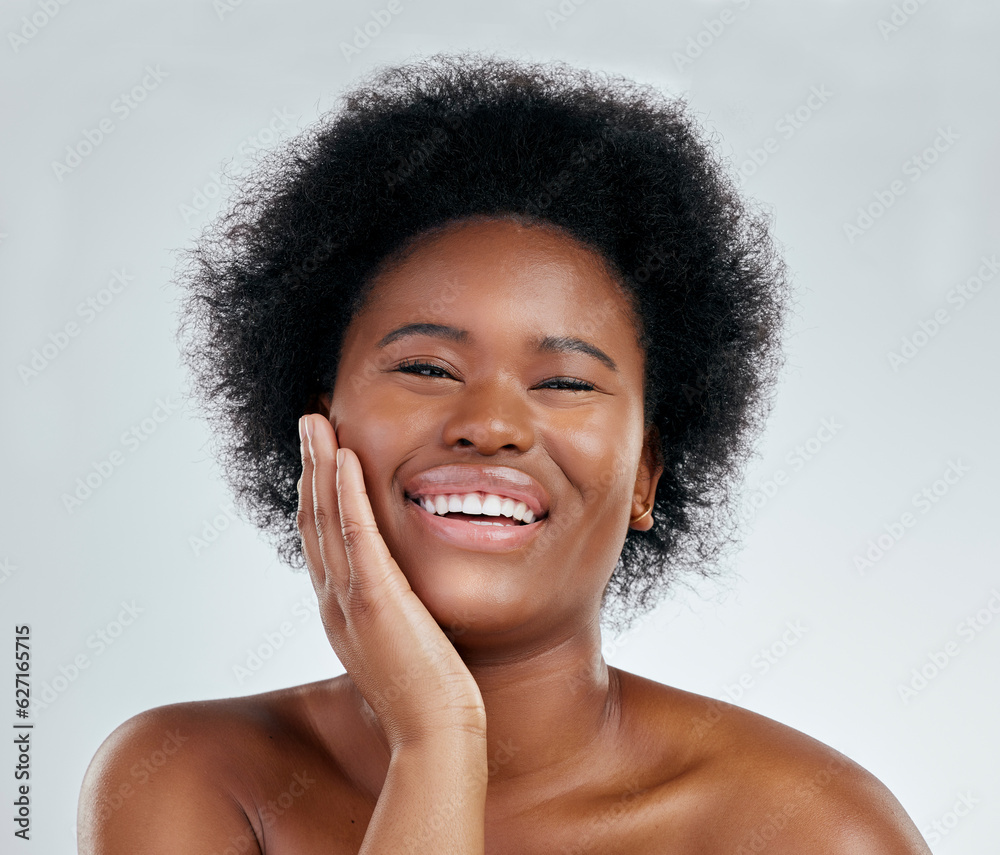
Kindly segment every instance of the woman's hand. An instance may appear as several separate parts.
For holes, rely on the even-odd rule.
[[[327,637],[342,664],[377,717],[393,753],[406,745],[438,742],[450,732],[485,739],[486,721],[482,698],[476,682],[449,640],[410,586],[379,533],[365,489],[360,463],[353,451],[339,448],[331,423],[318,414],[299,419],[303,464],[297,522]]]

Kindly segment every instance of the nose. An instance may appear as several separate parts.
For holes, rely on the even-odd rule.
[[[523,394],[501,380],[467,388],[451,398],[452,406],[443,429],[443,441],[450,447],[471,447],[484,456],[494,455],[503,449],[523,452],[530,448],[535,440],[529,403]]]

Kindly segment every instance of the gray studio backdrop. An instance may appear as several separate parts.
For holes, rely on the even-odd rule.
[[[1000,5],[979,2],[611,2],[600,0],[488,3],[405,0],[351,4],[233,0],[133,3],[14,0],[0,11],[3,169],[0,178],[0,234],[3,487],[0,542],[3,714],[9,725],[31,723],[31,842],[16,841],[11,818],[19,753],[5,737],[0,764],[0,850],[51,854],[73,851],[76,803],[83,771],[99,744],[122,720],[157,704],[262,692],[342,672],[321,628],[308,578],[279,564],[269,544],[237,516],[210,452],[209,435],[187,399],[174,336],[177,293],[170,281],[176,255],[221,207],[224,168],[236,172],[337,105],[338,94],[371,67],[433,52],[478,48],[535,60],[555,59],[626,75],[689,99],[745,189],[771,211],[794,278],[797,302],[787,334],[787,360],[771,419],[747,478],[743,508],[746,536],[721,583],[679,593],[622,637],[606,637],[607,661],[660,681],[743,705],[809,733],[863,763],[896,793],[937,853],[993,853],[1000,830],[1000,742],[996,735],[1000,630],[995,438],[1000,275],[998,53]],[[29,626],[31,700],[27,719],[15,718],[15,628]]]

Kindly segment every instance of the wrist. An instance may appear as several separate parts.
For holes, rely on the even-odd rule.
[[[486,742],[486,728],[484,722],[454,722],[439,725],[431,729],[406,733],[397,733],[390,746],[392,753],[397,750],[428,751],[437,750],[456,751],[460,750],[475,753],[481,750],[485,752]]]
[[[390,748],[391,762],[414,762],[432,764],[460,765],[467,767],[485,766],[487,761],[487,745],[485,729],[458,725],[441,728],[432,733],[405,737],[394,741]]]
[[[391,754],[399,749],[423,751],[464,749],[474,753],[486,749],[487,727],[485,709],[478,707],[437,714],[433,717],[426,715],[398,719],[386,733]]]

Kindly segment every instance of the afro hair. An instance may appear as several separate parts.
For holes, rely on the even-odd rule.
[[[333,386],[343,333],[363,303],[366,284],[384,261],[427,231],[467,217],[513,217],[558,226],[601,255],[633,299],[646,356],[645,421],[656,428],[662,467],[650,531],[630,530],[605,593],[602,618],[621,628],[657,603],[671,583],[685,575],[709,575],[736,534],[736,487],[765,417],[780,361],[779,341],[787,294],[786,275],[764,217],[743,200],[684,103],[626,79],[580,70],[558,63],[534,64],[474,54],[428,58],[378,71],[345,96],[342,107],[264,158],[244,180],[225,214],[206,229],[178,274],[186,294],[180,314],[185,358],[220,445],[221,461],[238,502],[253,522],[272,536],[283,559],[295,567],[304,564],[296,522],[297,480],[302,471],[296,420]]]

